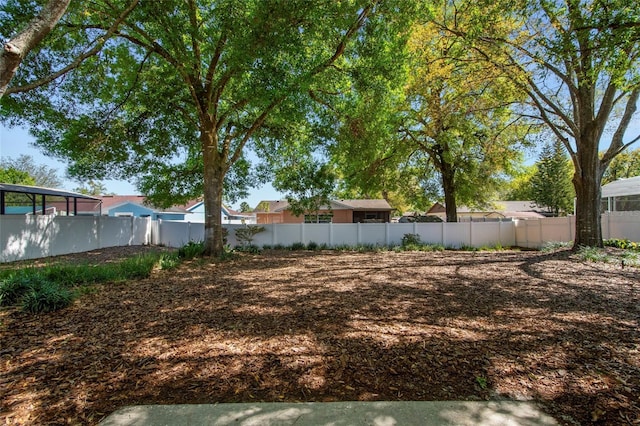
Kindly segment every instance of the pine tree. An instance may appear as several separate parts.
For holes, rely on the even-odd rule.
[[[544,147],[536,164],[537,170],[531,180],[533,199],[538,205],[545,208],[555,216],[572,212],[573,208],[574,191],[571,179],[572,172],[571,165],[568,160],[565,149],[561,141],[557,140],[553,143],[549,143]]]

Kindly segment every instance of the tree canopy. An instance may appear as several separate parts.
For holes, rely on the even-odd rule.
[[[613,158],[640,138],[639,134],[627,134],[629,124],[635,115],[640,93],[640,40],[639,9],[624,0],[570,0],[556,1],[538,0],[469,2],[452,0],[443,2],[463,17],[471,7],[479,7],[484,12],[473,17],[475,23],[471,28],[462,30],[447,22],[441,22],[441,27],[465,39],[471,49],[477,50],[491,66],[500,66],[529,98],[529,105],[522,112],[540,120],[553,135],[562,141],[574,164],[573,184],[576,192],[576,236],[573,246],[603,246],[599,207],[601,180],[604,172]],[[597,155],[605,134],[612,140],[602,156]],[[505,19],[517,23],[515,30],[503,31]],[[486,28],[496,29],[487,34]]]
[[[16,158],[4,157],[0,161],[0,170],[8,171],[13,170],[12,174],[14,182],[0,178],[0,182],[37,186],[49,188],[61,188],[63,183],[58,175],[58,171],[55,169],[43,164],[37,164],[32,156],[22,154]],[[7,174],[4,178],[8,179]]]
[[[97,179],[138,177],[138,186],[159,206],[204,194],[205,214],[205,243],[207,253],[217,255],[222,253],[222,233],[220,215],[224,181],[229,198],[248,184],[250,168],[245,150],[260,132],[267,131],[264,125],[272,116],[296,113],[310,90],[318,90],[331,80],[325,75],[348,49],[352,40],[368,38],[366,28],[376,15],[393,9],[392,2],[353,0],[344,2],[195,0],[188,1],[166,0],[159,9],[155,2],[141,2],[129,11],[127,2],[79,2],[70,6],[63,25],[55,27],[51,44],[40,49],[38,60],[20,68],[16,77],[20,85],[31,77],[42,78],[51,73],[57,63],[81,56],[96,43],[94,37],[106,34],[114,36],[102,42],[99,53],[87,58],[64,78],[43,89],[15,94],[8,105],[13,117],[29,121],[40,145],[55,155],[71,160],[70,174]]]
[[[572,167],[568,161],[564,145],[557,140],[553,143],[548,143],[542,150],[536,165],[536,170],[530,180],[532,200],[539,206],[545,208],[555,216],[559,216],[561,213],[565,215],[573,211],[574,193],[571,182]]]
[[[519,148],[534,119],[563,144],[574,166],[573,184],[577,198],[576,245],[602,245],[599,192],[604,173],[620,153],[640,139],[640,135],[628,133],[640,98],[640,39],[639,10],[624,0],[479,0],[444,0],[435,2],[388,0],[306,1],[164,0],[160,9],[155,2],[97,0],[90,2],[71,2],[61,21],[23,60],[1,101],[0,119],[7,124],[29,123],[40,147],[70,162],[69,173],[74,177],[136,179],[139,189],[159,207],[204,195],[206,253],[222,253],[221,207],[223,196],[231,201],[269,174],[249,161],[248,151],[267,152],[274,142],[296,145],[291,164],[326,163],[329,156],[342,191],[411,201],[416,207],[435,197],[443,197],[454,221],[455,203],[481,203],[520,159]],[[34,3],[14,0],[3,4],[0,32],[7,39],[16,27],[24,28],[35,13]],[[280,181],[290,187],[298,181],[285,178]],[[300,166],[311,175],[319,170]]]

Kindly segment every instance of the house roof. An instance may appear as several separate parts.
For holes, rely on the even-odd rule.
[[[331,200],[331,210],[338,210],[371,211],[390,211],[394,209],[383,199],[351,200],[340,200]],[[258,213],[275,213],[283,211],[287,209],[289,205],[288,201],[284,200],[262,200],[256,207],[254,211]]]
[[[172,206],[165,209],[157,208],[146,201],[146,197],[139,195],[102,195],[102,207],[103,211],[108,211],[113,208],[119,207],[128,203],[134,204],[156,212],[177,213],[186,213],[187,211],[184,206]]]
[[[611,197],[632,195],[636,195],[640,194],[640,176],[633,177],[624,179],[620,179],[603,186],[602,186],[601,190],[601,194],[602,198]]]
[[[20,185],[0,183],[0,191],[31,194],[51,196],[68,197],[98,201],[101,198],[92,196],[74,192],[49,188],[25,185]]]
[[[542,210],[532,201],[494,201],[486,208],[473,208],[463,205],[457,207],[457,213],[469,213],[492,212],[500,213],[529,212],[538,212]],[[444,213],[446,210],[443,204],[436,202],[427,212],[427,214]]]

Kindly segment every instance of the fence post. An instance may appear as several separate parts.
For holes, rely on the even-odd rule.
[[[303,222],[299,225],[301,225],[300,230],[300,242],[304,244],[306,244],[305,241],[305,223]]]
[[[361,244],[361,224],[359,221],[357,224],[357,245]]]
[[[543,236],[543,228],[542,219],[540,219],[539,222],[539,228],[538,226],[539,232],[539,244],[537,248],[539,248],[543,246],[544,245]]]
[[[273,228],[272,239],[272,244],[273,246],[277,245],[277,234],[278,224],[272,223]]]
[[[473,240],[473,220],[470,220],[469,223],[469,243],[470,247],[474,247]]]
[[[94,218],[94,224],[96,231],[97,243],[98,249],[102,249],[101,232],[101,222],[103,217],[102,216],[98,216]]]
[[[333,235],[334,231],[333,226],[333,222],[330,222],[329,225],[329,239],[328,237],[329,242],[329,246],[332,247],[333,247]]]
[[[387,221],[385,224],[385,245],[388,246],[390,245],[390,241],[389,243],[390,238],[390,234],[389,225],[390,225]]]

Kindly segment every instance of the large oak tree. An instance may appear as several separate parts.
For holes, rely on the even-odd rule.
[[[205,215],[205,245],[207,254],[218,255],[222,253],[221,207],[224,182],[246,183],[246,150],[272,116],[295,110],[295,105],[305,103],[305,93],[323,83],[322,74],[340,60],[354,38],[365,39],[368,20],[389,2],[360,0],[311,2],[305,1],[164,0],[159,2],[141,2],[124,18],[125,2],[96,1],[70,11],[58,36],[59,43],[71,45],[73,53],[88,51],[87,41],[92,34],[113,34],[96,55],[86,58],[79,67],[43,90],[26,92],[12,99],[9,106],[13,115],[29,120],[38,137],[38,143],[52,153],[70,159],[72,174],[94,178],[139,176],[139,186],[157,205],[172,203],[204,193]],[[34,63],[22,76],[38,72],[38,64]],[[113,25],[119,18],[122,22],[116,30]]]
[[[600,213],[600,189],[603,174],[613,159],[628,146],[640,139],[639,134],[628,134],[629,125],[635,116],[640,90],[640,9],[636,3],[623,0],[552,0],[490,1],[473,2],[449,0],[442,4],[453,11],[453,19],[441,22],[442,28],[467,39],[470,49],[474,49],[484,56],[489,65],[502,67],[530,98],[529,108],[523,113],[533,116],[545,124],[549,131],[565,145],[574,165],[573,183],[576,194],[576,237],[573,246],[603,246]],[[474,26],[462,29],[457,26],[457,16],[469,16],[475,10],[483,10],[474,14]],[[496,31],[507,18],[520,23],[516,29],[500,33]]]

